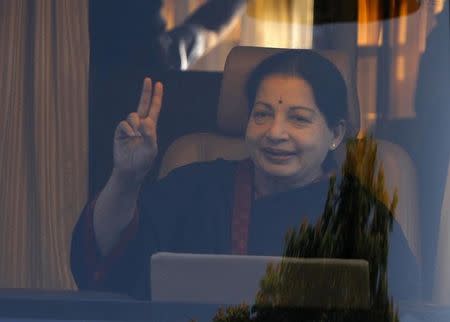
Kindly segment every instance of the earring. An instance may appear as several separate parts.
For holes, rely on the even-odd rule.
[[[336,147],[336,143],[334,143],[331,145],[331,148],[333,151]]]

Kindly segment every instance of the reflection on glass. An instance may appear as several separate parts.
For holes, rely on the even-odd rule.
[[[348,141],[347,156],[342,168],[343,175],[338,184],[335,177],[331,177],[327,200],[323,213],[317,222],[312,226],[305,221],[297,231],[293,230],[287,232],[283,256],[286,259],[279,264],[268,266],[266,275],[261,282],[261,288],[256,297],[255,304],[250,311],[248,306],[244,305],[219,311],[214,321],[231,321],[239,316],[246,317],[241,321],[306,321],[310,319],[316,321],[399,321],[396,307],[388,294],[387,268],[390,233],[392,229],[394,214],[398,201],[396,192],[390,197],[386,189],[383,169],[377,166],[377,143],[371,138],[365,138]],[[336,298],[313,288],[324,284],[319,282],[321,278],[319,267],[315,281],[308,280],[301,266],[289,260],[293,258],[315,258],[363,259],[368,261],[370,274],[369,309],[362,310],[360,300],[368,295],[360,293],[365,290],[363,280],[358,280],[358,276],[348,277],[344,269],[331,280],[325,281],[332,285],[343,285],[340,279],[348,283],[351,278],[357,280],[350,281],[354,288]],[[322,296],[322,308],[339,309],[333,313],[318,309],[312,315],[310,307],[305,307],[305,297],[314,298],[317,292]]]

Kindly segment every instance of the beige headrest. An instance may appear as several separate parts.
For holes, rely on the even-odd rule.
[[[227,58],[225,65],[219,101],[217,120],[219,130],[225,134],[236,136],[243,136],[246,128],[248,112],[247,101],[245,94],[245,84],[250,73],[262,60],[274,54],[288,49],[271,48],[251,47],[240,46],[232,49]],[[347,134],[353,136],[358,133],[360,124],[360,112],[356,89],[356,82],[354,70],[354,65],[348,55],[341,51],[327,50],[321,51],[313,50],[335,64],[343,76],[348,88],[349,114]]]

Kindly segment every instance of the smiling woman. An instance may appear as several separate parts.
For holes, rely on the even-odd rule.
[[[266,60],[254,70],[247,84],[247,95],[251,111],[246,133],[246,142],[251,157],[255,164],[255,183],[257,191],[275,192],[279,189],[285,190],[290,188],[304,186],[319,179],[326,172],[332,170],[330,162],[324,168],[324,162],[328,156],[329,152],[337,148],[344,139],[347,109],[347,103],[345,82],[336,67],[321,56],[312,52],[299,52],[294,50],[275,55]]]
[[[285,234],[289,229],[298,227],[303,220],[314,223],[319,220],[326,204],[329,186],[328,173],[337,168],[330,155],[342,142],[346,132],[347,116],[347,88],[341,75],[332,63],[317,53],[299,50],[279,52],[262,61],[251,73],[246,86],[249,105],[249,116],[246,132],[246,147],[250,158],[239,161],[218,160],[193,163],[177,168],[156,183],[144,179],[145,167],[150,167],[156,152],[156,131],[160,105],[163,94],[161,84],[152,85],[148,78],[144,83],[142,98],[137,113],[133,113],[118,125],[115,151],[126,150],[130,162],[118,157],[114,160],[115,168],[108,183],[97,199],[90,202],[82,214],[74,232],[72,244],[72,270],[79,287],[85,289],[108,290],[146,298],[150,297],[149,258],[156,252],[282,256]],[[390,294],[397,299],[412,298],[417,290],[417,264],[398,225],[395,225],[390,245],[389,276],[393,281]]]

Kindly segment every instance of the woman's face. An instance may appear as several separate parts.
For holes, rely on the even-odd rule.
[[[262,81],[257,92],[247,127],[246,136],[246,141],[249,152],[258,170],[263,171],[266,175],[307,183],[311,182],[322,174],[322,164],[328,152],[336,147],[342,139],[343,133],[338,130],[333,130],[329,128],[323,115],[316,105],[312,89],[308,83],[302,79],[296,77],[279,75],[269,75]]]

